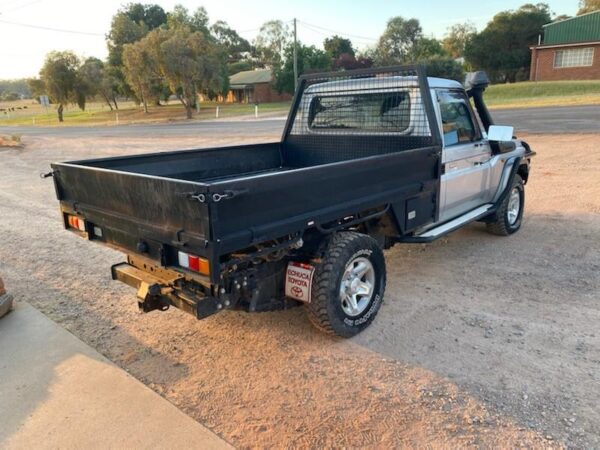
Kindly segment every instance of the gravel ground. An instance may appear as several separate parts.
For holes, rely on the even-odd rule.
[[[328,338],[313,330],[301,309],[261,314],[225,312],[199,322],[181,312],[138,314],[133,289],[110,280],[109,266],[124,259],[120,253],[92,244],[62,230],[51,181],[37,178],[50,161],[250,141],[210,136],[170,138],[24,138],[25,148],[0,150],[0,270],[8,289],[18,301],[27,301],[230,442],[239,447],[291,446],[382,447],[412,446],[555,447],[600,448],[600,238],[600,135],[531,136],[527,138],[539,155],[534,160],[523,229],[509,239],[488,235],[481,224],[474,224],[432,244],[420,246],[397,246],[386,253],[389,275],[385,302],[376,320],[365,333],[349,341]],[[253,136],[254,141],[277,139],[277,135]]]

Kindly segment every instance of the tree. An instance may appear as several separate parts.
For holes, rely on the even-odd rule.
[[[222,47],[226,55],[227,63],[231,63],[239,61],[243,59],[243,55],[251,51],[251,45],[247,40],[243,38],[234,30],[230,28],[226,22],[222,21],[217,21],[212,25],[210,30],[218,45]]]
[[[154,4],[129,3],[120,11],[137,24],[144,24],[150,30],[157,28],[166,23],[167,19],[167,15],[164,10],[160,5]]]
[[[441,42],[435,38],[419,37],[415,43],[409,59],[410,62],[420,62],[434,58],[445,57],[449,56],[444,49]]]
[[[329,70],[332,66],[332,60],[330,55],[324,51],[316,48],[315,46],[305,46],[298,42],[297,45],[297,52],[298,74],[311,73]],[[284,49],[285,61],[282,67],[276,70],[275,75],[275,87],[280,92],[284,92],[293,93],[295,84],[294,81],[293,54],[294,45],[291,43]]]
[[[148,104],[154,97],[153,92],[157,80],[156,71],[156,61],[153,55],[154,49],[149,43],[148,39],[145,38],[137,42],[130,44],[126,44],[123,49],[124,74],[127,82],[137,97],[143,105],[144,112],[148,114]]]
[[[373,60],[372,58],[360,55],[358,58],[353,55],[346,53],[342,53],[337,59],[333,61],[332,68],[338,70],[349,70],[362,69],[369,68],[373,66]]]
[[[275,68],[279,68],[282,62],[284,50],[289,42],[290,35],[288,27],[281,20],[275,20],[264,23],[260,29],[259,33],[254,42],[257,55],[262,64]]]
[[[80,92],[85,94],[86,97],[91,98],[99,95],[106,102],[110,109],[117,108],[116,99],[116,85],[115,81],[107,72],[105,64],[97,58],[91,57],[86,59],[79,69],[78,74]]]
[[[522,5],[517,11],[505,11],[498,14],[489,22],[483,31],[474,35],[467,43],[465,49],[465,57],[471,66],[486,70],[492,81],[513,82],[520,78],[525,78],[529,71],[530,61],[529,46],[536,43],[543,26],[551,21],[550,11],[548,5],[543,3]]]
[[[355,52],[353,48],[352,43],[349,39],[344,38],[337,35],[335,35],[330,38],[326,38],[323,43],[325,51],[330,55],[333,60],[337,59],[343,54],[347,54],[351,56],[355,56]]]
[[[32,97],[39,100],[39,96],[46,95],[46,89],[45,84],[43,80],[39,78],[32,78],[27,80],[27,83],[29,87]]]
[[[168,13],[167,18],[167,24],[169,29],[186,29],[195,32],[202,32],[207,38],[210,34],[209,29],[209,18],[206,10],[203,6],[198,8],[191,16],[188,9],[182,5],[179,4],[174,7],[172,12]]]
[[[376,50],[376,63],[379,65],[388,65],[397,63],[401,63],[413,60],[413,55],[416,43],[422,36],[422,29],[418,20],[413,18],[407,20],[400,16],[396,16],[388,20],[385,31],[379,39]]]
[[[176,94],[185,108],[187,118],[192,118],[193,109],[196,104],[198,90],[220,90],[222,67],[219,57],[219,49],[205,34],[199,31],[191,32],[188,27],[179,26],[174,28],[154,30],[139,42],[125,47],[124,58],[132,81],[136,82],[142,96],[148,96],[152,91],[152,83],[161,78],[166,81],[171,91]],[[144,73],[140,74],[140,68],[145,68]]]
[[[76,98],[77,74],[80,64],[79,58],[73,53],[68,51],[62,52],[52,52],[47,55],[43,66],[40,72],[40,78],[44,82],[45,90],[48,94],[51,100],[58,105],[57,112],[59,122],[63,122],[63,113],[64,105],[70,103]]]
[[[186,117],[191,120],[193,108],[196,103],[198,90],[217,87],[221,68],[216,47],[202,32],[187,33],[183,30],[165,31],[165,40],[160,46],[160,69],[173,92],[180,92],[180,99],[186,110]]]
[[[110,73],[113,87],[117,89],[121,94],[129,96],[135,94],[127,84],[125,75],[123,71],[123,59],[122,55],[124,46],[138,41],[150,31],[164,25],[167,21],[167,15],[160,5],[150,4],[146,5],[138,3],[129,3],[115,14],[112,19],[111,27],[107,36],[107,44],[109,52],[107,72]]]
[[[591,12],[600,10],[600,0],[580,0],[579,5],[579,9],[577,13],[577,15],[579,15]]]
[[[438,56],[422,61],[422,63],[425,67],[427,76],[443,78],[449,79],[453,79],[462,83],[465,78],[465,73],[462,65],[453,58]]]
[[[467,42],[477,31],[473,23],[468,21],[466,22],[456,24],[448,28],[447,32],[442,42],[443,47],[450,56],[454,58],[460,58],[464,56],[464,50]]]

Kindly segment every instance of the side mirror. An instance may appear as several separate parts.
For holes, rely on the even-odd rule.
[[[487,133],[489,141],[495,141],[499,142],[506,141],[510,141],[513,139],[514,127],[509,126],[505,126],[491,125]]]
[[[490,141],[490,145],[494,153],[507,153],[512,151],[516,149],[516,143],[512,140],[513,136],[514,128],[510,126],[506,126],[490,125],[488,132],[488,140]]]

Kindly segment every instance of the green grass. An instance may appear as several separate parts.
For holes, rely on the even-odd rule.
[[[119,104],[119,110],[110,110],[107,105],[99,102],[92,102],[87,105],[85,111],[79,110],[76,106],[70,105],[64,110],[64,122],[60,124],[57,118],[55,107],[43,108],[36,103],[30,100],[0,104],[0,107],[22,107],[7,114],[0,114],[0,125],[56,126],[97,125],[108,125],[174,121],[185,120],[185,108],[178,102],[171,102],[167,105],[149,107],[149,113],[145,113],[141,107],[135,105],[131,102],[123,102]],[[240,117],[253,118],[255,113],[255,108],[253,104],[239,104],[208,102],[201,102],[199,114],[195,110],[193,120],[210,120],[216,118],[216,109],[219,108],[219,118]],[[261,103],[258,108],[258,118],[273,115],[286,115],[291,102]]]
[[[485,92],[486,103],[493,108],[507,108],[541,106],[579,105],[592,104],[600,104],[600,80],[595,81],[559,81],[537,82],[526,82],[492,85]]]

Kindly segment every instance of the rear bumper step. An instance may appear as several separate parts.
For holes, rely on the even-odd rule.
[[[171,305],[193,315],[198,319],[203,319],[220,311],[223,307],[220,300],[211,296],[189,295],[174,287],[172,283],[174,279],[163,279],[124,262],[111,266],[112,279],[120,281],[137,289],[138,305],[141,311],[148,312],[155,310],[166,311]]]

